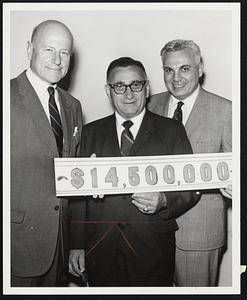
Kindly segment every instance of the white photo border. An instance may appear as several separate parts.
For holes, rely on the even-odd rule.
[[[127,295],[146,294],[158,295],[163,294],[240,294],[240,4],[238,3],[91,3],[34,3],[3,3],[3,53],[3,122],[3,184],[3,216],[3,293],[7,295],[35,294],[40,295],[44,294],[55,295],[60,294],[64,295],[119,294]],[[65,10],[69,12],[75,10],[100,10],[104,11],[115,10],[175,10],[179,11],[184,10],[199,10],[216,11],[229,10],[232,14],[232,87],[234,101],[233,110],[233,162],[234,168],[233,193],[232,230],[233,234],[232,239],[232,287],[212,287],[208,288],[182,287],[163,287],[151,288],[147,287],[143,288],[80,288],[75,287],[65,288],[14,288],[10,286],[10,108],[9,101],[10,89],[9,85],[10,75],[10,15],[12,11],[35,11],[37,10],[47,11],[52,10]]]

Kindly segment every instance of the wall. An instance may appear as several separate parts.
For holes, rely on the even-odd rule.
[[[152,93],[157,93],[165,90],[159,53],[164,44],[169,40],[177,38],[191,39],[200,45],[204,60],[205,74],[204,88],[232,100],[232,26],[231,11],[224,10],[160,10],[156,9],[150,10],[131,10],[68,10],[35,10],[34,6],[32,10],[12,11],[10,15],[10,75],[12,79],[29,66],[26,56],[26,41],[30,40],[32,28],[42,21],[49,19],[56,19],[65,23],[72,31],[75,41],[75,54],[73,60],[73,70],[68,91],[81,101],[84,113],[84,121],[88,122],[110,114],[112,110],[104,91],[106,69],[112,60],[121,56],[130,56],[143,62],[150,80]],[[229,208],[228,219],[228,249],[222,263],[222,271],[220,275],[220,286],[231,286],[231,212]]]

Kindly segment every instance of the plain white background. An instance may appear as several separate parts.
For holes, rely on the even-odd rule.
[[[94,120],[113,112],[104,91],[106,69],[111,61],[122,56],[129,56],[139,60],[144,64],[150,81],[152,94],[165,91],[160,54],[160,50],[167,41],[177,38],[194,40],[200,47],[203,55],[206,75],[204,87],[214,93],[232,100],[232,69],[232,44],[231,11],[161,11],[157,10],[151,11],[130,10],[124,11],[114,11],[20,11],[12,11],[11,16],[11,78],[16,76],[24,69],[28,67],[28,62],[26,56],[26,43],[30,38],[34,26],[47,19],[56,19],[65,23],[71,30],[74,36],[75,46],[74,66],[69,91],[82,102],[85,123]]]
[[[150,82],[152,94],[165,91],[160,54],[160,50],[167,41],[178,38],[194,40],[200,47],[204,61],[205,79],[204,88],[212,92],[234,101],[232,97],[232,15],[230,10],[207,10],[203,9],[187,10],[142,10],[137,10],[128,9],[124,10],[77,10],[21,11],[16,10],[10,13],[10,78],[15,77],[28,67],[28,61],[26,55],[26,42],[30,39],[33,27],[46,19],[54,19],[64,22],[70,29],[74,36],[75,51],[73,71],[71,75],[71,83],[68,90],[71,94],[81,101],[84,115],[84,122],[88,122],[105,116],[113,112],[104,90],[106,69],[111,61],[122,56],[128,56],[140,60],[145,66]],[[220,286],[231,286],[231,253],[231,210],[228,212],[228,249],[223,260],[220,276]]]

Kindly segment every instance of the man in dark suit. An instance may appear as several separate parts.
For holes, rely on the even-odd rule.
[[[73,40],[71,32],[63,23],[54,20],[50,20],[41,23],[34,29],[31,40],[28,44],[27,52],[30,63],[30,68],[22,73],[16,78],[11,80],[11,285],[16,287],[43,286],[62,286],[67,284],[64,275],[68,262],[68,225],[69,221],[68,200],[56,198],[55,186],[54,157],[73,157],[78,154],[79,150],[82,122],[82,114],[80,102],[56,85],[67,73],[72,52]]]
[[[183,40],[174,40],[167,43],[161,50],[161,55],[163,64],[165,85],[169,91],[154,95],[150,98],[149,109],[162,116],[166,116],[176,119],[184,124],[189,139],[194,153],[209,153],[232,152],[232,132],[231,101],[211,93],[205,90],[200,86],[199,81],[203,74],[203,64],[200,49],[193,41]],[[229,189],[205,191],[197,205],[177,219],[179,229],[176,234],[176,258],[175,277],[177,286],[215,286],[217,283],[217,278],[222,255],[226,240],[226,204],[221,193],[225,196],[231,198],[231,188],[229,185]]]
[[[196,204],[198,200],[196,193],[186,192],[149,192],[141,193],[114,195],[106,195],[101,199],[91,198],[87,200],[86,233],[86,243],[83,245],[83,235],[80,231],[80,226],[74,227],[78,231],[72,243],[72,254],[70,258],[70,268],[74,275],[79,275],[84,266],[82,255],[79,249],[85,247],[86,257],[86,267],[90,286],[171,286],[173,281],[175,241],[175,231],[177,227],[174,217],[176,217]],[[115,109],[114,114],[93,122],[83,127],[82,144],[82,156],[89,157],[93,152],[97,157],[138,156],[165,155],[191,153],[191,147],[183,127],[175,121],[161,117],[148,111],[145,107],[146,99],[149,94],[149,87],[145,69],[140,62],[127,57],[123,57],[113,61],[108,68],[107,77],[106,92]],[[80,214],[76,208],[74,220],[82,220],[84,214]]]

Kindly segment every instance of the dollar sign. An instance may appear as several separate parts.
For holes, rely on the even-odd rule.
[[[72,186],[78,189],[84,185],[84,179],[81,177],[84,176],[84,172],[82,170],[78,168],[74,168],[71,172],[71,178],[72,176],[71,182]]]

